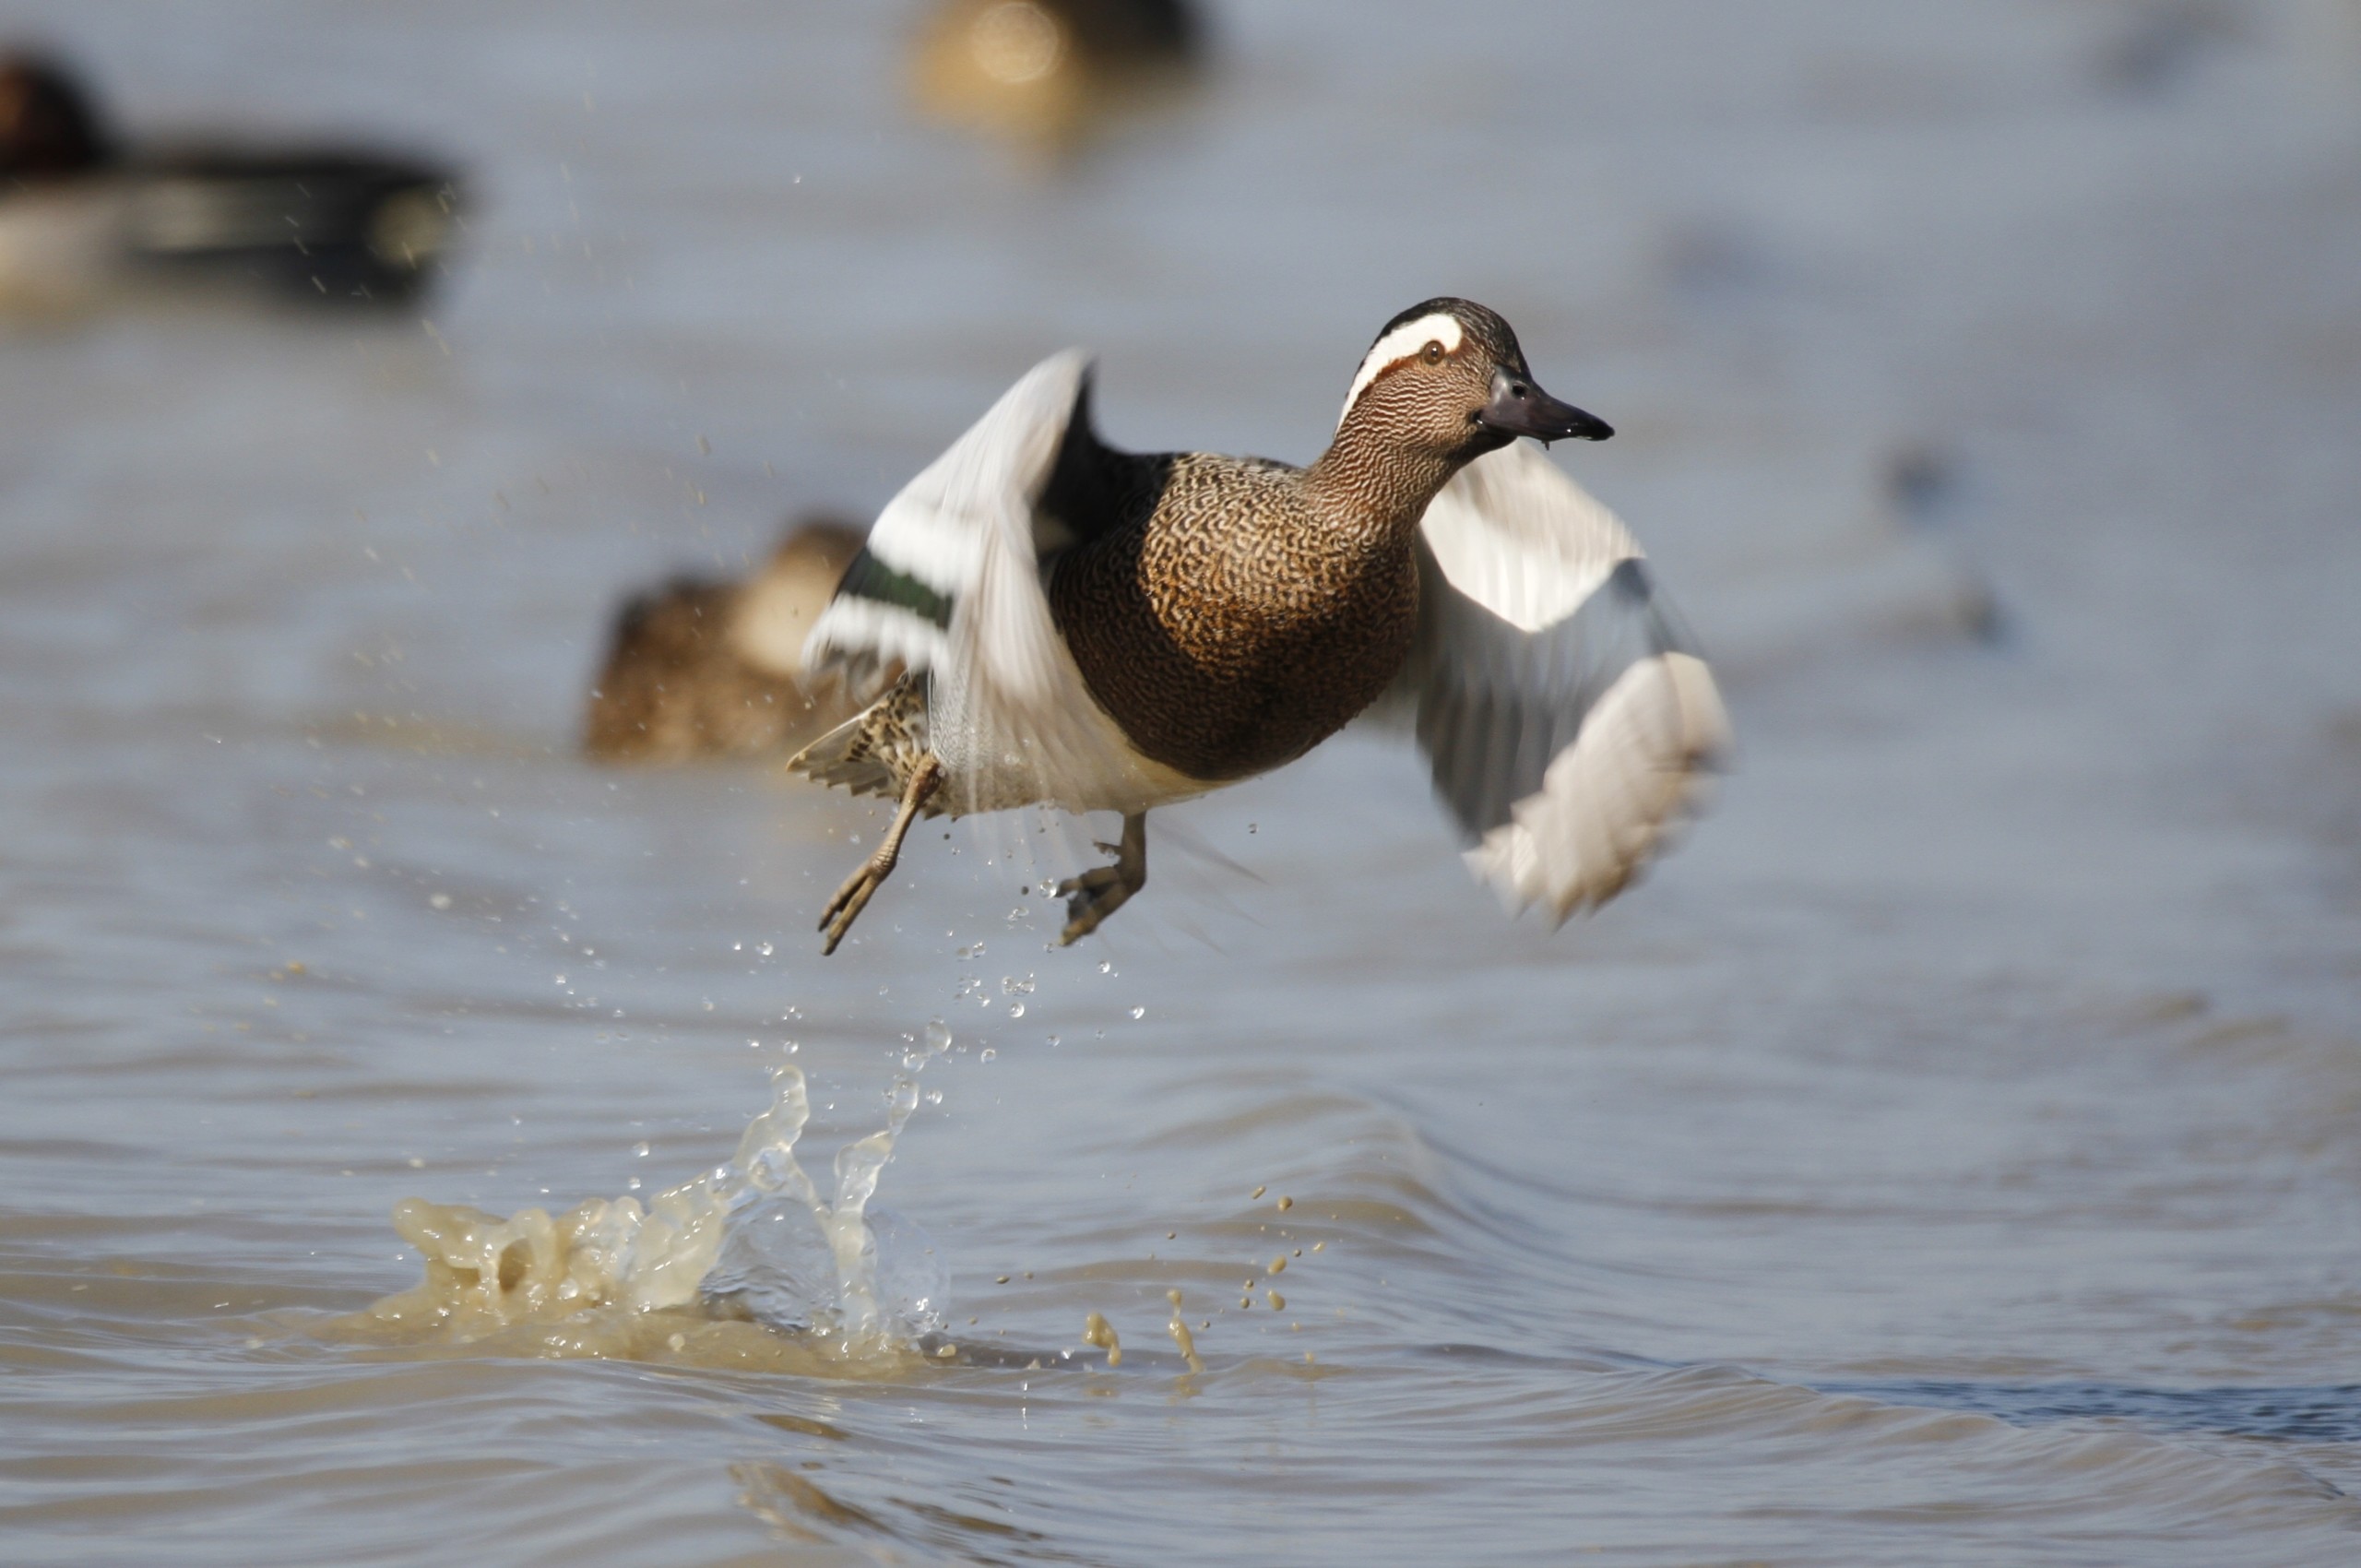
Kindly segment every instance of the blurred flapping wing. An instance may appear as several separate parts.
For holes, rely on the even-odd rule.
[[[1071,540],[1071,531],[1037,506],[1069,438],[1088,442],[1088,361],[1070,350],[1041,362],[1014,384],[979,421],[907,485],[884,510],[804,647],[807,669],[839,671],[858,688],[873,692],[896,668],[927,677],[929,743],[946,769],[940,808],[957,814],[1042,802],[1081,810],[1121,805],[1149,789],[1137,759],[1090,695],[1052,620],[1043,584],[1043,558]]]
[[[1703,778],[1728,745],[1727,722],[1712,677],[1655,589],[1637,543],[1618,518],[1558,469],[1538,447],[1520,443],[1470,463],[1433,502],[1420,525],[1422,600],[1417,645],[1404,677],[1417,704],[1417,732],[1440,795],[1467,837],[1469,866],[1515,911],[1541,903],[1559,922],[1619,893],[1695,808]]]

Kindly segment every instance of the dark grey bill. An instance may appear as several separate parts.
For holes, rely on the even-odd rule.
[[[1613,434],[1612,427],[1585,411],[1552,398],[1525,376],[1496,369],[1490,384],[1490,399],[1476,419],[1489,429],[1507,434],[1531,436],[1546,443],[1559,439],[1605,440]]]

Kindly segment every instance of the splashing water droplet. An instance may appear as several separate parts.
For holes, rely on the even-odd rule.
[[[1133,1020],[1138,1020],[1144,1017],[1145,1010],[1144,1006],[1133,1006],[1130,1011],[1130,1016]]]
[[[1192,1335],[1180,1314],[1183,1295],[1178,1288],[1167,1290],[1167,1297],[1171,1308],[1171,1315],[1166,1328],[1184,1358],[1191,1374],[1204,1373],[1205,1367],[1196,1349]]]
[[[1020,1001],[1010,1004],[1007,1015],[1013,1019],[1021,1018],[1026,1015],[1026,1004]]]
[[[1108,1367],[1111,1370],[1120,1367],[1122,1356],[1120,1339],[1109,1321],[1100,1313],[1094,1311],[1087,1314],[1084,1335],[1085,1342],[1108,1351]]]

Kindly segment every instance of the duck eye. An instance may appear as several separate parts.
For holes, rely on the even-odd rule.
[[[1423,360],[1430,365],[1439,363],[1444,356],[1444,349],[1439,340],[1429,340],[1421,351]]]

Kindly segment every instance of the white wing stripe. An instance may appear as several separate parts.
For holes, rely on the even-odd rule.
[[[982,543],[966,519],[938,511],[935,496],[919,497],[907,490],[885,508],[868,542],[868,549],[880,562],[955,600],[973,583],[982,560]]]
[[[1470,464],[1430,505],[1420,529],[1446,577],[1462,592],[1524,631],[1540,631],[1575,611],[1622,561],[1644,554],[1617,516],[1570,480],[1536,447],[1520,443]]]
[[[880,666],[897,662],[913,671],[931,668],[947,654],[949,645],[943,632],[924,617],[904,608],[850,595],[842,595],[832,600],[814,625],[805,646],[806,668],[819,668],[813,658],[824,650],[835,656],[873,659]]]

